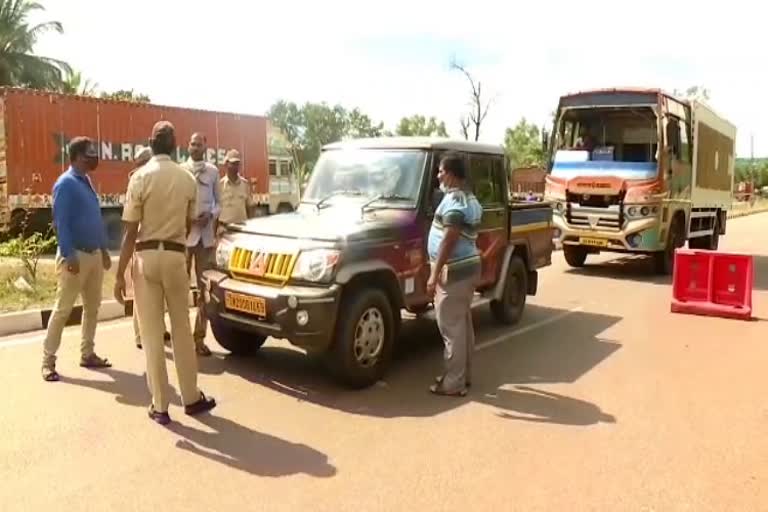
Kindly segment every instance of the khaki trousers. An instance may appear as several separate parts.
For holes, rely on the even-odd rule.
[[[188,275],[185,270],[185,255],[179,252],[164,250],[145,250],[137,253],[134,262],[133,274],[135,278],[135,306],[137,310],[141,337],[147,364],[147,376],[148,386],[152,395],[152,404],[155,411],[162,412],[167,411],[170,398],[163,334],[165,330],[164,321],[164,308],[168,310],[171,326],[173,357],[183,403],[188,406],[200,400],[200,391],[197,386],[197,358],[189,321],[188,297],[189,291]]]
[[[198,293],[197,312],[195,320],[194,335],[195,344],[202,344],[207,334],[207,316],[205,311],[203,295],[202,292],[204,285],[202,280],[204,271],[209,270],[213,267],[213,260],[215,253],[215,247],[204,247],[201,240],[195,247],[187,247],[187,273],[191,272],[193,260],[194,260],[194,266],[196,282]]]
[[[443,388],[450,392],[456,391],[464,388],[467,382],[471,380],[472,364],[475,342],[475,336],[472,318],[471,308],[477,277],[466,278],[447,285],[437,284],[435,296],[435,305],[437,324],[445,344],[444,355],[445,368],[443,376]]]
[[[66,269],[66,261],[57,252],[55,266],[58,282],[56,300],[47,328],[47,333],[44,342],[43,366],[47,368],[55,367],[56,355],[61,343],[62,332],[71,313],[78,296],[82,297],[83,310],[82,317],[81,355],[84,359],[94,353],[94,340],[99,310],[102,298],[103,268],[102,256],[100,251],[89,253],[77,251],[80,269],[78,274],[73,274]]]

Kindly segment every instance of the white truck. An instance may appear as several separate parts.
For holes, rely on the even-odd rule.
[[[588,255],[604,251],[624,253],[643,253],[652,255],[658,273],[671,273],[674,261],[674,250],[688,243],[691,248],[717,249],[720,235],[726,234],[727,211],[731,208],[734,182],[736,127],[702,102],[676,98],[658,89],[601,89],[566,95],[560,98],[551,139],[545,136],[549,159],[544,198],[554,207],[555,241],[562,245],[566,262],[573,267],[583,267]]]

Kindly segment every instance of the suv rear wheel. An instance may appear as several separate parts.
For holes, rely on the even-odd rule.
[[[502,299],[492,301],[490,305],[492,314],[497,321],[503,324],[510,325],[516,324],[520,319],[524,311],[527,295],[527,271],[525,263],[519,256],[513,255],[510,261],[505,281]]]
[[[373,385],[383,376],[390,362],[395,338],[396,326],[393,314],[393,309],[386,294],[381,289],[366,289],[361,287],[350,290],[344,297],[341,304],[335,339],[331,350],[328,355],[330,367],[334,377],[350,388],[359,389]]]

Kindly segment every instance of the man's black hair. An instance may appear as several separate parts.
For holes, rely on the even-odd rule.
[[[89,137],[82,136],[78,136],[71,140],[68,146],[68,152],[69,158],[71,163],[75,162],[78,156],[85,155],[87,150],[89,146],[92,142]]]
[[[150,142],[150,146],[154,155],[170,155],[174,150],[176,146],[175,133],[175,129],[171,123],[162,121],[155,124]]]
[[[440,164],[444,170],[459,179],[466,180],[466,169],[464,159],[461,155],[454,153],[448,153],[441,157],[441,162]]]

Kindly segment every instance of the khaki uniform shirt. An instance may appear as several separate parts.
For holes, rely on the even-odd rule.
[[[130,178],[122,217],[125,222],[140,222],[137,241],[148,241],[152,240],[171,241],[184,244],[186,240],[187,219],[194,219],[196,215],[197,186],[194,176],[174,162],[166,155],[156,155]]]
[[[248,209],[254,207],[254,202],[251,196],[249,183],[239,175],[236,182],[232,183],[228,176],[226,176],[220,180],[221,201],[222,205],[219,221],[224,224],[241,222],[247,220],[248,216]]]

